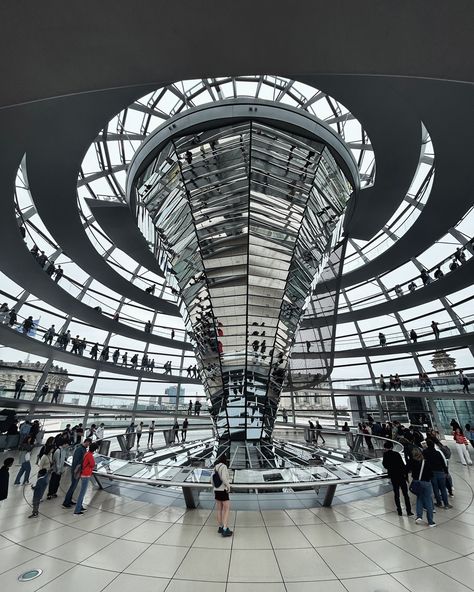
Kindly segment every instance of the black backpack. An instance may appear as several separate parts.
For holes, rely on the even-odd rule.
[[[451,456],[451,450],[447,446],[440,444],[438,444],[440,450],[446,459],[449,460]]]
[[[223,482],[215,467],[212,477],[212,480],[213,486],[217,489],[221,486]]]

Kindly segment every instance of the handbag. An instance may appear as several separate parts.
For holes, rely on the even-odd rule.
[[[419,479],[413,479],[409,487],[409,491],[415,495],[418,496],[421,492],[421,482],[420,478],[422,475],[424,467],[425,460],[423,460],[421,466],[421,468],[419,474]]]

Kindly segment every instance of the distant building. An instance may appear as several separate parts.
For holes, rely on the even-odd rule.
[[[439,350],[434,353],[431,360],[431,364],[436,371],[438,376],[449,375],[454,375],[456,368],[456,361],[453,357],[449,355],[443,350]]]
[[[332,402],[330,396],[321,395],[321,389],[329,389],[330,385],[327,381],[317,382],[316,377],[312,377],[305,374],[296,372],[292,372],[291,379],[292,377],[291,385],[288,381],[282,393],[282,397],[280,401],[280,407],[285,407],[289,408],[291,404],[287,396],[292,394],[295,410],[316,410],[320,409],[332,412]],[[295,389],[290,388],[293,384]]]
[[[163,399],[162,395],[158,395],[156,396],[150,396],[148,399],[147,409],[152,410],[156,408],[161,408],[162,404],[162,399]]]
[[[178,388],[179,390],[179,398],[178,405],[184,403],[185,393],[185,388],[181,386],[181,387],[173,385],[165,389],[165,393],[168,397],[168,402],[176,405],[176,399],[178,395]]]
[[[4,396],[13,396],[16,381],[21,374],[26,382],[24,389],[27,391],[36,390],[38,382],[42,376],[43,363],[39,362],[32,363],[27,361],[7,362],[0,360],[0,394],[4,394]],[[62,390],[58,400],[61,403],[68,384],[73,381],[69,377],[67,369],[57,366],[52,366],[47,378],[47,382],[49,386],[48,400],[50,400],[52,393],[57,386]],[[27,394],[28,398],[33,398],[34,393],[28,392]]]

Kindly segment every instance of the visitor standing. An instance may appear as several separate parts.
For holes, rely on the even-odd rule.
[[[61,478],[65,470],[65,463],[69,446],[67,442],[63,440],[57,449],[54,451],[52,459],[52,470],[50,478],[47,499],[57,498],[57,492],[59,488]]]
[[[463,387],[462,392],[465,393],[469,394],[469,388],[470,382],[469,380],[462,370],[460,370],[459,373],[459,377],[460,383]]]
[[[212,477],[212,482],[216,504],[218,531],[223,537],[227,537],[232,536],[233,532],[229,528],[228,523],[230,511],[230,501],[229,497],[230,485],[230,478],[228,468],[228,462],[226,457],[223,454],[216,462],[214,466],[214,471]]]
[[[322,434],[322,429],[323,429],[319,422],[318,418],[316,421],[315,430],[316,435],[315,440],[316,445],[318,442],[318,440],[320,437],[324,445],[326,442]]]
[[[66,508],[72,508],[72,498],[80,478],[81,474],[83,460],[88,448],[92,443],[91,440],[86,438],[80,445],[78,445],[74,451],[70,469],[71,477],[71,483],[62,505]]]
[[[45,383],[41,389],[40,394],[38,398],[39,401],[45,401],[47,395],[49,391],[49,387],[48,383]]]
[[[406,511],[408,516],[412,516],[411,504],[408,492],[407,479],[408,481],[408,471],[407,467],[399,453],[393,450],[393,444],[390,440],[384,443],[383,466],[387,469],[388,477],[390,478],[394,494],[395,505],[399,516],[402,516],[402,510],[400,502],[400,489],[401,489],[404,499]]]
[[[473,448],[474,446],[474,426],[470,426],[472,425],[468,423],[465,426],[465,434],[467,438],[470,442]]]
[[[105,425],[104,423],[100,423],[99,427],[97,427],[96,432],[96,442],[98,443],[104,438],[105,432]]]
[[[56,386],[53,392],[52,396],[51,403],[58,404],[59,400],[60,391],[60,387],[58,386]]]
[[[21,374],[17,380],[16,380],[15,384],[14,399],[19,399],[26,382],[22,375]]]
[[[181,436],[181,440],[183,443],[186,442],[187,432],[189,422],[187,418],[185,418],[182,425]]]
[[[173,438],[173,442],[178,442],[179,444],[179,423],[177,419],[175,419],[173,427],[173,433],[174,437]]]
[[[415,446],[412,451],[412,455],[409,464],[412,475],[412,482],[410,485],[410,491],[416,495],[416,523],[421,523],[423,519],[423,510],[426,510],[428,525],[431,527],[437,526],[433,520],[434,512],[432,494],[432,485],[431,481],[433,476],[432,471],[429,467],[420,449]]]
[[[447,461],[443,454],[439,451],[435,449],[435,442],[429,438],[426,441],[427,448],[423,451],[423,455],[428,467],[433,472],[432,483],[432,487],[436,500],[436,505],[448,509],[452,507],[448,501],[448,493],[446,485]]]
[[[153,420],[149,426],[148,431],[148,437],[147,446],[148,448],[152,448],[153,446],[154,435],[155,427],[155,421]]]
[[[136,428],[137,447],[137,449],[139,448],[140,444],[140,440],[142,435],[143,427],[143,422],[144,421],[140,422]]]
[[[94,453],[97,449],[97,444],[93,443],[89,445],[89,450],[85,454],[82,462],[80,475],[81,485],[80,492],[78,496],[74,512],[75,515],[80,515],[84,514],[83,502],[95,465]]]
[[[9,481],[9,468],[13,465],[14,461],[14,457],[9,457],[4,460],[2,467],[0,469],[0,503],[8,497]]]
[[[36,483],[32,488],[33,489],[32,508],[32,514],[27,518],[33,518],[38,516],[39,512],[39,505],[41,501],[45,491],[48,483],[47,472],[47,468],[43,468],[38,471],[38,477]]]
[[[28,484],[31,471],[31,452],[33,449],[34,441],[31,436],[26,436],[26,439],[22,443],[22,460],[20,468],[16,476],[14,483],[16,485],[21,485],[21,479],[23,476],[23,485]]]
[[[454,430],[453,435],[454,440],[456,444],[456,448],[461,462],[463,466],[472,465],[472,461],[470,455],[468,447],[469,443],[467,439],[464,435],[460,427],[459,427]]]

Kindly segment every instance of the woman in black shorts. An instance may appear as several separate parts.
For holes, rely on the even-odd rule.
[[[230,510],[230,504],[229,495],[230,487],[228,465],[227,459],[224,455],[218,458],[214,466],[214,471],[220,479],[221,483],[217,488],[214,479],[212,481],[216,503],[218,530],[219,533],[224,537],[232,536],[233,532],[228,527],[228,522]]]

